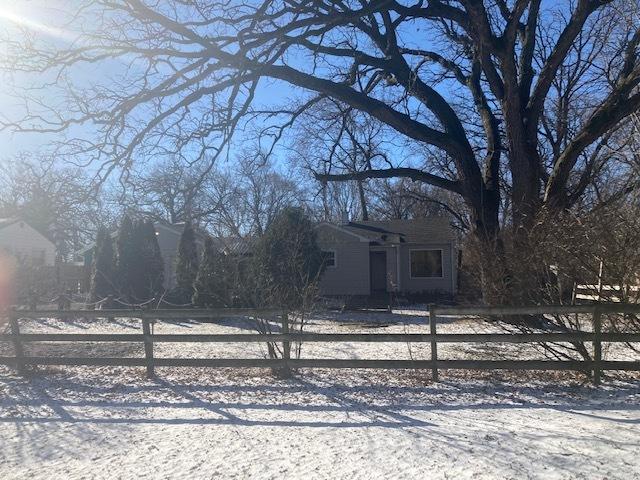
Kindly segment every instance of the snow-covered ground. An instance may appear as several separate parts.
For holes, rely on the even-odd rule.
[[[41,367],[24,379],[0,366],[0,479],[180,478],[191,479],[235,478],[374,479],[405,478],[481,478],[640,479],[640,379],[632,376],[615,376],[598,390],[574,374],[444,372],[439,383],[430,383],[428,371],[308,370],[289,380],[275,378],[263,370],[159,368],[157,379],[147,380],[142,368],[89,367]],[[373,314],[351,313],[316,315],[306,331],[339,332],[426,332],[422,310]],[[309,344],[303,348],[303,358],[429,358],[428,345],[346,343],[341,345]],[[265,355],[263,345],[215,344],[157,344],[155,356],[257,357]],[[141,329],[137,320],[63,322],[48,319],[23,325],[25,332],[133,333]],[[517,345],[450,345],[440,350],[443,358],[542,358],[534,348]],[[48,353],[142,356],[140,345],[123,344],[63,344],[34,347],[39,355]],[[251,332],[250,323],[231,320],[213,324],[189,322],[157,324],[156,333],[196,333]],[[494,327],[472,319],[444,319],[439,329],[444,332],[491,331]],[[630,352],[614,352],[628,358]]]

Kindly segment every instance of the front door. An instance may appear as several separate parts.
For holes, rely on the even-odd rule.
[[[370,252],[370,274],[371,292],[384,292],[387,288],[387,271],[386,252],[383,251],[379,252]]]

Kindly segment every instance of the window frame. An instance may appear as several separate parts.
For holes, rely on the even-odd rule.
[[[322,250],[323,258],[325,253],[333,253],[333,265],[324,265],[324,268],[327,269],[331,268],[332,269],[337,268],[338,263],[337,260],[337,251],[334,249],[322,249],[321,252]],[[323,260],[324,262],[324,257]]]
[[[437,279],[445,279],[444,260],[444,248],[424,248],[413,248],[409,249],[409,256],[408,260],[409,266],[409,273],[410,279],[414,280]],[[440,251],[441,276],[414,276],[412,266],[412,254],[417,251]]]

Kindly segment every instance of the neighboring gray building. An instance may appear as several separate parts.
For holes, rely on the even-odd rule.
[[[167,290],[170,290],[176,286],[176,268],[179,242],[185,227],[185,222],[173,224],[162,222],[155,222],[154,227],[156,231],[157,238],[164,264],[164,285]],[[199,253],[203,251],[206,236],[195,228],[196,245]]]
[[[327,266],[320,284],[321,294],[329,296],[368,296],[386,292],[407,293],[431,292],[452,295],[456,293],[457,281],[457,254],[455,234],[447,219],[438,217],[424,219],[350,222],[341,225],[324,222],[317,226],[318,241],[327,258]]]

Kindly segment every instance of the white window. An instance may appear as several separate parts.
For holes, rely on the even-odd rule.
[[[325,267],[330,268],[335,267],[336,265],[336,252],[334,251],[323,251],[322,253]]]
[[[442,278],[443,276],[442,250],[436,249],[423,249],[419,250],[414,250],[410,251],[410,260],[411,278]]]

